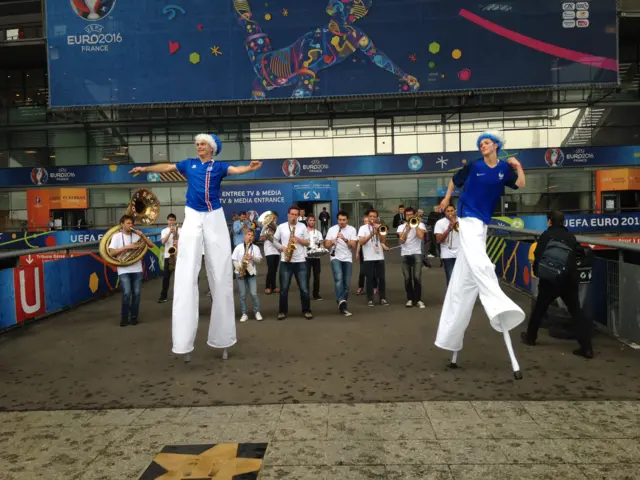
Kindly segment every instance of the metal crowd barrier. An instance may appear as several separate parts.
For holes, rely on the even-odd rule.
[[[635,348],[640,348],[640,245],[581,235],[576,235],[576,241],[592,246],[601,246],[613,248],[617,253],[617,258],[608,258],[612,254],[603,254],[595,258],[594,271],[594,281],[586,293],[590,297],[601,297],[606,294],[606,322],[594,322],[597,328],[625,343]],[[491,234],[499,237],[522,236],[532,238],[535,242],[544,231],[532,230],[490,225]]]

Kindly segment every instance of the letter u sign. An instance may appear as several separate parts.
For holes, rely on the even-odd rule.
[[[27,319],[33,318],[46,313],[44,285],[44,278],[43,265],[39,265],[14,268],[14,280],[15,302],[16,319],[18,323],[22,322]]]

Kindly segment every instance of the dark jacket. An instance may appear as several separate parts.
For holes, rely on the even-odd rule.
[[[576,256],[580,247],[580,245],[573,234],[569,232],[567,228],[563,226],[551,226],[540,236],[534,255],[533,273],[537,276],[538,272],[538,264],[549,241],[552,239],[558,240],[563,242],[571,248],[575,255],[570,258],[569,270],[571,278],[577,278],[577,273]]]
[[[393,217],[393,228],[398,228],[402,223],[402,222],[406,220],[406,216],[403,212],[402,214],[398,213]]]

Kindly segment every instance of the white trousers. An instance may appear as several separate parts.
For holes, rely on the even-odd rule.
[[[185,217],[180,234],[174,284],[172,324],[173,352],[178,355],[193,352],[199,317],[199,296],[198,279],[202,261],[203,251],[208,280],[212,299],[212,304],[207,345],[216,348],[228,348],[237,342],[236,331],[230,237],[222,208],[209,212],[198,212],[185,206]]]
[[[469,324],[474,306],[478,295],[493,328],[500,333],[504,327],[508,332],[524,321],[526,314],[501,289],[495,271],[495,266],[487,255],[486,248],[487,227],[481,220],[473,218],[459,218],[460,246],[441,314],[435,345],[445,350],[458,351],[462,349],[465,330]]]

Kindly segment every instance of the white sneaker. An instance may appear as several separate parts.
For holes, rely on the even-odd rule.
[[[261,312],[256,312],[255,317],[256,320],[258,321],[262,321],[263,319],[263,318],[260,313]]]
[[[248,315],[245,313],[244,315],[243,313],[240,319],[240,322],[244,323],[245,322],[248,320]]]
[[[418,301],[417,306],[421,309],[422,309],[426,308],[425,304],[421,301]]]
[[[412,301],[408,300],[410,301],[407,301],[405,305],[407,308],[411,308],[413,305]]]

